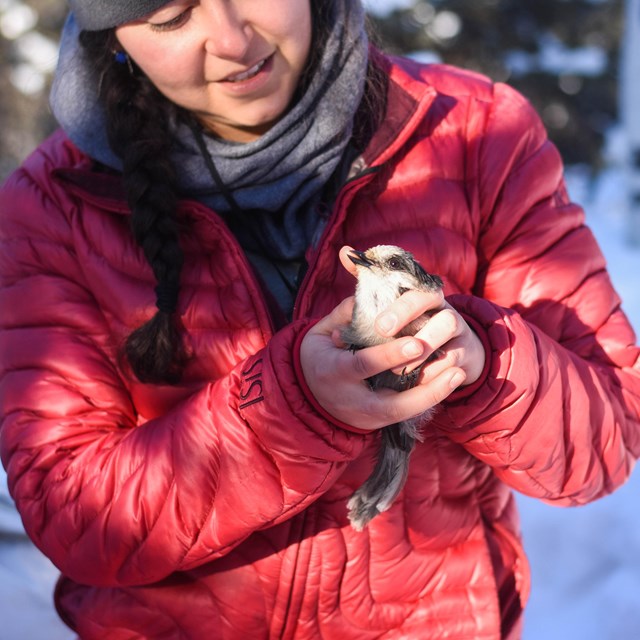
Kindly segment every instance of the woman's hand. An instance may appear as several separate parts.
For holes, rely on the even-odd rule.
[[[385,311],[376,318],[376,329],[381,336],[394,336],[403,327],[426,312],[430,317],[429,321],[415,334],[415,338],[422,342],[428,355],[437,351],[437,358],[423,366],[420,383],[425,384],[452,368],[460,368],[464,373],[464,384],[468,385],[476,381],[483,371],[486,356],[484,348],[479,338],[462,317],[444,298],[442,292],[430,292],[408,291],[401,296]]]
[[[386,389],[371,391],[365,379],[389,369],[402,369],[423,361],[429,354],[424,341],[410,337],[403,337],[384,344],[362,349],[353,353],[345,349],[340,339],[340,330],[350,322],[354,299],[349,297],[311,329],[304,338],[301,345],[301,363],[306,382],[317,401],[331,415],[339,421],[361,429],[374,430],[419,415],[440,402],[465,380],[465,372],[457,366],[439,367],[440,371],[430,373],[428,383],[422,379],[417,386],[401,393]]]
[[[361,429],[374,430],[419,415],[442,401],[460,385],[476,382],[484,367],[485,355],[482,343],[461,316],[444,299],[442,292],[407,291],[376,319],[376,330],[383,336],[392,337],[408,324],[425,313],[432,315],[429,320],[414,337],[402,337],[383,344],[351,352],[346,349],[340,338],[341,329],[351,321],[353,298],[346,299],[309,331],[301,343],[301,363],[306,382],[319,404],[337,420]],[[390,369],[397,373],[417,367],[436,351],[439,356],[423,366],[418,383],[414,388],[399,393],[392,390],[382,389],[372,392],[366,382],[367,378]],[[341,263],[354,274],[353,264],[344,255],[348,247],[341,251]]]

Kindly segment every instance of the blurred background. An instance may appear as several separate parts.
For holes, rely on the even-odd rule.
[[[2,89],[0,93],[0,182],[4,179],[8,174],[55,126],[47,101],[49,87],[56,64],[59,34],[66,14],[66,0],[0,0],[0,85]]]
[[[389,50],[427,60],[437,60],[481,71],[495,80],[507,81],[528,96],[541,114],[552,138],[558,145],[567,163],[586,163],[597,170],[602,164],[602,147],[605,133],[617,116],[619,50],[623,23],[622,1],[592,0],[474,0],[368,0],[367,5],[380,41]],[[0,180],[55,126],[47,106],[47,94],[56,60],[58,35],[66,14],[65,0],[0,0],[0,56],[4,63],[0,72],[0,118],[3,133],[0,142]]]
[[[475,70],[520,89],[536,107],[566,163],[566,174],[570,195],[585,207],[587,218],[607,258],[610,273],[636,331],[640,328],[640,107],[640,0],[461,0],[365,0],[379,43],[388,50],[428,62],[445,62]],[[532,566],[532,594],[526,616],[524,640],[633,640],[640,637],[640,511],[637,507],[640,477],[637,471],[624,488],[597,503],[577,509],[559,509],[519,496],[525,542]],[[0,0],[0,183],[56,125],[48,108],[48,93],[56,62],[59,33],[66,15],[66,0]],[[70,640],[74,636],[57,620],[50,597],[57,572],[25,538],[0,470],[0,640]]]

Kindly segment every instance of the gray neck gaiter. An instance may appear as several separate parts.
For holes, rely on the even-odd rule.
[[[352,135],[354,115],[362,98],[366,74],[368,46],[364,25],[364,13],[359,0],[337,0],[334,4],[333,29],[329,36],[321,58],[305,92],[288,113],[265,134],[253,142],[242,144],[228,142],[204,135],[207,150],[225,186],[241,210],[256,217],[267,252],[282,259],[300,258],[312,241],[317,225],[316,205],[322,190],[336,168]],[[200,200],[225,217],[233,214],[231,206],[214,181],[188,126],[179,126],[175,136],[179,144],[172,156],[178,171],[179,185],[183,191]]]

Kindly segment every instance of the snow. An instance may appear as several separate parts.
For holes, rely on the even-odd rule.
[[[0,534],[0,609],[2,620],[0,627],[0,639],[9,640],[70,640],[76,637],[59,619],[53,606],[52,592],[58,573],[48,560],[43,556],[23,537]]]
[[[0,34],[7,39],[12,40],[29,31],[35,27],[38,21],[38,14],[36,10],[23,3],[15,1],[4,3],[0,5]]]
[[[363,3],[368,12],[376,15],[383,16],[388,15],[392,10],[397,9],[399,10],[412,8],[415,4],[415,0],[364,0]]]
[[[516,50],[507,53],[505,57],[505,64],[515,76],[538,72],[545,72],[553,74],[573,75],[587,77],[600,75],[606,70],[608,61],[606,51],[601,47],[594,45],[572,48],[568,48],[550,33],[543,37],[539,54]]]
[[[525,543],[532,570],[532,595],[526,611],[524,640],[566,640],[573,637],[582,640],[631,640],[640,637],[640,511],[637,507],[637,497],[640,493],[640,472],[634,472],[627,484],[611,496],[585,507],[561,509],[518,495]],[[70,640],[75,637],[57,618],[52,602],[52,592],[57,576],[56,570],[24,536],[21,524],[6,491],[4,471],[0,471],[0,639],[41,640]],[[628,242],[626,189],[627,177],[624,170],[625,134],[614,129],[609,136],[609,162],[606,169],[593,178],[585,167],[568,167],[567,176],[571,196],[585,207],[588,224],[593,230],[607,259],[612,281],[624,301],[623,307],[636,329],[640,329],[640,247],[634,247]],[[3,28],[19,39],[31,19],[18,0],[0,0],[0,15],[4,14]],[[551,47],[548,57],[537,61],[544,66],[562,64],[582,69],[597,67],[601,62],[596,50],[569,58],[566,51]],[[413,0],[368,0],[365,5],[381,15],[395,7],[406,8],[413,5]],[[28,51],[40,50],[45,58],[25,61],[34,75],[51,60],[51,47],[30,45]],[[451,29],[454,22],[442,23]]]
[[[22,93],[26,95],[39,95],[47,85],[47,76],[53,72],[57,61],[58,43],[39,32],[36,28],[39,17],[37,10],[18,0],[0,0],[0,36],[9,41],[12,60],[9,70],[9,79],[12,85]]]

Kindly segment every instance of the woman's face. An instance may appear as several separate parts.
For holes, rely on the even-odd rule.
[[[206,128],[224,139],[241,142],[254,140],[268,130],[287,110],[307,62],[312,36],[310,0],[173,0],[144,18],[116,28],[116,36],[124,49],[160,91],[173,102],[194,113]]]

